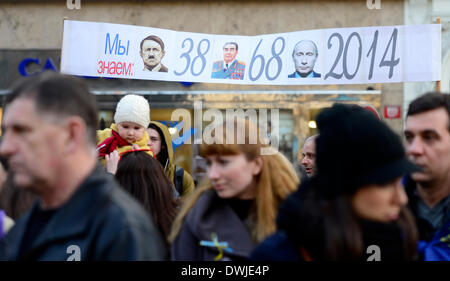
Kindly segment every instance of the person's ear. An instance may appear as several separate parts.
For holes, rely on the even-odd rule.
[[[255,176],[259,174],[260,174],[261,171],[263,167],[264,161],[264,160],[260,155],[253,160],[252,174]]]
[[[65,153],[68,154],[74,153],[80,146],[82,143],[84,141],[87,129],[84,121],[81,117],[77,116],[73,116],[66,119],[66,125],[67,137],[65,141]]]

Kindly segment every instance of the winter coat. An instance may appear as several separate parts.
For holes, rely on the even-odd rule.
[[[445,204],[442,210],[442,219],[440,227],[434,227],[427,219],[423,218],[419,215],[418,206],[420,198],[418,194],[416,194],[416,183],[409,177],[405,177],[405,190],[409,198],[408,205],[409,208],[414,215],[419,234],[418,251],[420,255],[420,258],[426,261],[450,261],[450,196],[440,202]]]
[[[249,257],[256,244],[252,239],[248,221],[244,223],[228,204],[225,200],[221,199],[214,190],[207,190],[200,196],[195,205],[189,212],[185,218],[178,235],[172,244],[171,250],[172,260],[183,261],[213,261],[219,257],[220,252],[217,247],[205,246],[200,245],[200,241],[212,241],[215,235],[219,243],[227,242],[231,252],[224,250],[222,260],[244,260]]]
[[[250,259],[254,260],[275,261],[292,261],[327,260],[325,244],[326,238],[329,234],[325,232],[325,227],[323,218],[313,218],[303,212],[304,200],[309,190],[316,187],[311,185],[309,180],[305,180],[301,185],[297,191],[290,195],[280,207],[277,219],[277,225],[278,231],[274,234],[270,236],[259,245],[252,254]],[[367,261],[371,255],[365,253],[369,246],[375,245],[380,248],[382,261],[395,261],[404,260],[404,251],[405,235],[397,222],[387,223],[377,222],[358,218],[357,222],[361,231],[363,245],[363,251],[360,258],[363,261]],[[351,256],[341,257],[350,260]]]
[[[399,228],[394,224],[386,224],[367,220],[361,222],[361,227],[364,249],[360,261],[367,261],[375,252],[368,247],[373,245],[378,246],[380,250],[380,261],[399,261],[403,260],[402,234]],[[302,244],[298,244],[291,238],[295,233],[288,233],[282,229],[270,236],[259,245],[251,254],[250,260],[257,261],[312,261],[313,259],[310,254],[304,249]],[[324,256],[321,252],[315,256]]]
[[[165,172],[168,178],[173,182],[175,187],[176,187],[175,171],[174,156],[173,157],[174,152],[173,151],[172,138],[168,129],[165,125],[159,122],[155,121],[151,121],[151,123],[159,128],[163,135],[159,137],[161,137],[161,146],[165,146],[167,148],[168,162],[166,166],[166,164],[162,164],[165,168]],[[185,197],[192,192],[195,188],[194,182],[190,174],[184,170],[182,184],[183,188],[183,192],[182,196]]]
[[[406,179],[405,190],[408,196],[409,201],[408,202],[408,206],[415,218],[419,233],[419,240],[429,241],[433,238],[435,234],[439,229],[435,229],[428,221],[418,216],[418,203],[419,197],[415,194],[416,188],[416,183],[409,177]],[[450,201],[447,197],[447,206],[443,210],[444,213],[442,226],[450,222]]]
[[[0,243],[0,260],[29,260],[66,261],[74,252],[78,252],[81,261],[117,260],[122,261],[147,260],[163,260],[169,258],[165,244],[164,239],[152,220],[140,205],[117,184],[112,175],[107,174],[99,164],[84,181],[65,204],[56,210],[34,239],[26,252],[21,249],[22,243],[32,218],[40,209],[38,200],[31,209],[20,218]]]
[[[300,252],[292,241],[290,241],[285,231],[284,230],[280,230],[275,233],[267,238],[251,253],[250,260],[257,261],[303,261],[303,259]]]

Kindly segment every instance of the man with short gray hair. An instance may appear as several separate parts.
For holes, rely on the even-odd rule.
[[[13,175],[14,184],[19,188],[27,189],[39,196],[33,207],[18,220],[15,225],[0,242],[0,260],[41,260],[54,261],[77,260],[89,261],[96,260],[161,260],[167,258],[164,240],[151,219],[137,202],[121,189],[112,176],[107,174],[97,162],[96,147],[97,108],[95,99],[81,79],[65,75],[44,73],[30,78],[16,87],[8,97],[2,124],[3,135],[0,146],[0,154],[8,159],[8,163]]]
[[[313,176],[316,172],[316,156],[315,141],[318,136],[318,134],[316,134],[306,139],[302,151],[302,157],[301,164],[304,168],[307,175],[309,177]]]

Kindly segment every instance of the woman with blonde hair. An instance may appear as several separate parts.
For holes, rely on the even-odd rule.
[[[172,243],[171,252],[173,260],[238,260],[247,259],[256,245],[276,230],[275,220],[280,203],[292,192],[297,188],[299,181],[292,164],[281,154],[262,142],[257,126],[247,120],[229,120],[212,130],[212,139],[204,141],[211,144],[203,144],[199,146],[200,155],[207,160],[207,178],[203,179],[198,188],[187,198],[174,222],[169,239]]]

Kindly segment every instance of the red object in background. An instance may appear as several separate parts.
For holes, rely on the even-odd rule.
[[[397,119],[401,118],[401,106],[395,106],[389,105],[391,106],[385,106],[384,111],[384,117],[388,119]]]
[[[363,105],[364,108],[374,114],[377,118],[377,119],[381,120],[380,116],[376,108],[372,105],[368,104],[369,105]]]

